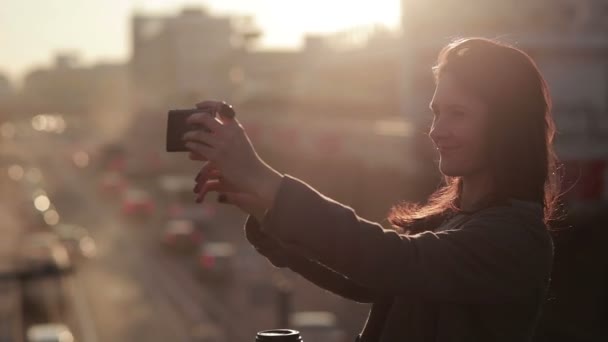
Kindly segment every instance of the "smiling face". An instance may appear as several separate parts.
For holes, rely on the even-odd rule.
[[[488,168],[485,147],[487,143],[486,133],[488,124],[488,108],[480,99],[460,85],[452,75],[446,73],[439,77],[434,95],[430,105],[434,114],[433,123],[429,134],[440,155],[439,169],[445,176],[460,177],[469,176],[483,171]]]

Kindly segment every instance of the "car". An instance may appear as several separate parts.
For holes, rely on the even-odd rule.
[[[192,221],[184,219],[172,219],[167,222],[162,238],[162,243],[168,250],[181,253],[188,253],[196,251],[197,247],[201,245],[203,241],[203,235],[201,231],[197,229]]]
[[[212,221],[216,211],[211,207],[202,204],[190,203],[186,204],[178,203],[173,203],[168,206],[167,218],[170,220],[176,220],[178,219],[191,221],[197,230],[206,231],[212,226]]]
[[[159,185],[168,201],[166,214],[168,218],[173,219],[179,218],[192,220],[198,228],[204,229],[207,222],[215,216],[217,211],[217,205],[211,201],[207,201],[200,204],[195,203],[196,196],[193,192],[193,188],[195,183],[191,176],[169,175],[159,178]]]
[[[205,242],[200,247],[197,259],[197,264],[198,274],[201,279],[209,281],[218,281],[223,282],[228,281],[233,278],[234,273],[236,250],[235,246],[231,243],[227,242]]]
[[[20,243],[16,260],[19,276],[22,286],[23,299],[26,306],[46,310],[56,310],[63,313],[67,306],[63,284],[63,279],[75,270],[66,249],[54,233],[47,231],[27,232]]]
[[[26,334],[28,342],[74,342],[74,337],[71,331],[66,325],[58,323],[48,323],[46,324],[36,324],[28,327]]]
[[[39,275],[54,274],[59,274],[71,271],[73,267],[68,251],[55,233],[44,231],[28,232],[20,245],[19,251],[18,262],[23,273],[35,277]]]
[[[336,322],[336,318],[333,313],[325,311],[301,311],[290,314],[290,327],[300,332],[302,337],[306,341],[342,342],[346,342],[346,336],[345,332],[337,327]]]
[[[123,214],[130,216],[137,216],[141,217],[143,216],[147,217],[153,215],[155,211],[155,204],[153,200],[151,195],[147,192],[143,190],[139,189],[128,189],[123,196],[122,209]]]
[[[97,250],[95,241],[84,227],[72,224],[61,223],[53,227],[53,229],[66,248],[71,258],[78,260],[83,259],[87,259],[95,257]]]

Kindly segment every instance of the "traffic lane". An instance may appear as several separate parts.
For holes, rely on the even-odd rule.
[[[168,271],[172,274],[172,278],[179,279],[179,284],[185,287],[185,283],[194,288],[186,292],[198,294],[210,314],[217,312],[216,307],[220,306],[229,318],[220,322],[227,322],[227,331],[233,335],[229,341],[249,341],[258,331],[276,327],[277,320],[276,307],[276,290],[273,285],[278,276],[282,271],[276,269],[266,262],[245,239],[243,231],[243,225],[245,217],[238,209],[227,207],[218,211],[218,215],[210,222],[203,239],[207,240],[233,242],[237,248],[234,265],[234,273],[232,279],[226,282],[209,282],[197,277],[198,270],[196,265],[197,259],[196,255],[186,256],[178,256],[167,253],[162,249],[154,233],[144,230],[136,230],[143,239],[147,239],[148,253],[159,258],[153,264]],[[209,301],[204,298],[214,299]]]
[[[247,313],[241,317],[236,313],[247,306],[235,307],[228,300],[238,295],[234,290],[233,282],[212,285],[199,278],[196,265],[197,259],[196,254],[186,255],[177,255],[167,252],[160,243],[159,239],[163,228],[151,226],[147,227],[141,227],[132,229],[133,238],[138,240],[138,245],[143,247],[140,249],[147,261],[145,266],[164,275],[158,279],[164,282],[170,296],[176,301],[183,311],[191,312],[190,317],[201,317],[195,312],[202,312],[207,318],[203,321],[203,325],[214,324],[220,330],[226,341],[248,341],[253,336],[249,330],[242,327],[252,321],[251,312]]]
[[[79,265],[75,280],[68,291],[73,308],[89,308],[91,319],[80,322],[78,330],[83,330],[83,336],[104,341],[126,341],[141,340],[156,341],[174,339],[189,341],[191,328],[185,324],[181,314],[176,311],[166,291],[161,286],[154,269],[149,267],[146,258],[137,250],[142,247],[126,232],[135,229],[140,229],[138,223],[125,221],[113,204],[102,201],[96,194],[95,177],[88,177],[68,165],[52,162],[46,172],[57,183],[66,183],[64,190],[78,199],[86,210],[66,210],[62,212],[62,219],[67,222],[73,222],[81,224],[88,228],[98,247],[98,257]]]
[[[262,288],[266,279],[261,279],[252,264],[251,246],[246,245],[242,231],[243,216],[230,209],[221,209],[218,219],[213,222],[218,233],[215,239],[235,242],[239,247],[236,278],[232,285],[219,288],[214,288],[198,282],[189,263],[172,259],[156,250],[159,246],[158,241],[152,238],[145,243],[148,248],[144,250],[142,241],[131,241],[136,237],[151,237],[156,235],[149,233],[159,227],[158,210],[155,219],[145,222],[126,220],[116,209],[117,202],[104,202],[97,194],[96,178],[54,158],[47,163],[53,168],[52,172],[60,182],[66,184],[65,191],[77,193],[82,197],[81,207],[88,209],[65,214],[86,226],[92,224],[91,229],[100,249],[100,258],[82,270],[89,278],[81,282],[89,288],[95,284],[109,284],[105,298],[137,302],[141,295],[168,312],[175,311],[186,326],[176,330],[186,331],[201,330],[200,325],[209,325],[209,321],[200,314],[198,308],[203,308],[208,311],[212,322],[220,321],[220,326],[230,326],[229,332],[240,336],[231,336],[230,341],[248,340],[259,330],[271,326],[274,321],[272,307],[258,299],[252,306],[252,287]],[[106,326],[116,327],[118,335],[130,329],[121,326],[128,325],[124,319],[116,320],[117,315],[105,314],[107,323],[101,322],[97,331],[102,334],[107,332]],[[118,239],[110,234],[108,238],[110,254],[120,256],[103,262],[103,232],[112,232],[118,236],[126,232],[130,233]],[[90,300],[93,313],[99,307],[108,306],[106,301],[96,301],[100,291],[94,291],[95,295]],[[133,328],[133,337],[138,337],[138,328]],[[160,322],[150,329],[142,329],[149,331],[164,324]],[[121,245],[121,241],[130,241],[129,246]],[[224,298],[221,302],[211,300],[218,297]],[[172,322],[168,316],[161,321]],[[173,279],[179,279],[177,286],[173,283]],[[268,294],[266,303],[273,299]],[[138,307],[145,308],[147,303],[143,303]],[[109,340],[104,336],[100,336],[100,340]],[[105,220],[107,227],[100,227]],[[92,279],[88,287],[85,282]],[[125,310],[117,310],[119,315]],[[142,308],[142,312],[151,311]]]
[[[171,303],[156,274],[151,272],[146,259],[141,254],[136,240],[129,236],[126,230],[134,227],[127,227],[121,221],[108,216],[93,229],[92,233],[97,242],[99,248],[97,257],[86,264],[79,272],[82,286],[94,317],[101,341],[133,341],[137,340],[156,341],[174,340],[187,341],[192,340],[188,334],[189,328]]]
[[[173,339],[188,341],[187,336],[182,336],[187,329],[179,324],[165,295],[153,285],[158,282],[140,270],[145,270],[139,257],[130,252],[134,250],[133,246],[126,248],[119,243],[121,239],[111,239],[113,236],[104,236],[104,232],[118,232],[115,227],[122,224],[113,219],[116,215],[95,197],[95,178],[76,168],[64,159],[58,157],[64,149],[61,142],[40,136],[36,140],[35,157],[44,168],[44,185],[49,192],[67,194],[72,200],[65,203],[59,203],[62,221],[82,224],[93,231],[93,235],[102,246],[109,241],[106,255],[100,252],[100,258],[81,266],[76,278],[63,287],[72,311],[60,317],[53,317],[53,321],[61,320],[74,322],[74,316],[80,316],[82,312],[76,313],[77,308],[90,307],[92,319],[79,321],[78,327],[72,326],[72,330],[83,330],[83,340],[88,341],[95,340],[100,332],[99,340],[125,341],[142,340],[151,341]],[[78,204],[78,208],[73,207],[74,203]]]
[[[214,238],[224,241],[231,240],[239,246],[235,266],[235,277],[233,281],[218,287],[197,279],[195,266],[196,256],[176,257],[163,250],[159,240],[162,226],[158,221],[126,219],[117,209],[114,213],[103,215],[116,222],[105,228],[96,228],[92,231],[104,230],[97,235],[100,257],[108,253],[113,253],[122,267],[131,262],[130,269],[124,271],[135,278],[133,286],[140,286],[149,293],[151,298],[166,298],[170,303],[160,303],[161,307],[172,304],[172,308],[164,308],[166,312],[174,311],[181,319],[182,331],[190,331],[190,338],[203,334],[207,326],[217,330],[226,335],[226,341],[248,341],[259,330],[275,327],[274,293],[269,285],[272,274],[272,267],[266,267],[264,262],[246,242],[241,229],[242,224],[237,216],[226,221],[214,220],[212,224],[215,231]],[[106,244],[100,236],[104,231],[111,241]],[[251,299],[257,294],[262,293],[263,298]],[[109,246],[120,246],[108,251]],[[160,326],[171,320],[167,319]],[[105,280],[94,280],[99,283]],[[98,276],[103,271],[97,271]]]

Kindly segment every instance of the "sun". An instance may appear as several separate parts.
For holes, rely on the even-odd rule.
[[[310,26],[310,31],[321,31],[326,32],[373,24],[380,24],[389,27],[395,27],[399,24],[400,16],[400,0],[370,0],[346,1],[309,0],[300,5],[302,10],[300,18],[306,18]]]

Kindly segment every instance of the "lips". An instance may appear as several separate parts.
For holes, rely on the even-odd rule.
[[[460,148],[460,146],[439,146],[438,148],[440,153],[444,154],[445,153],[451,153]]]

